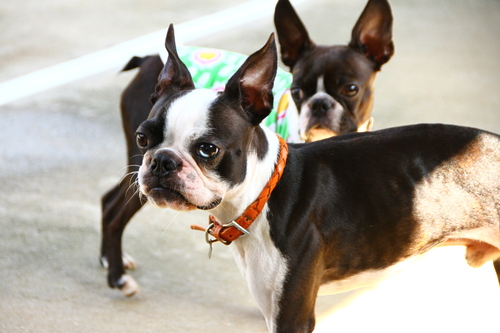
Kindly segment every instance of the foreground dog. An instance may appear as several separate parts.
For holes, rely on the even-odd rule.
[[[315,325],[314,306],[318,292],[339,292],[369,284],[397,270],[401,264],[439,245],[466,245],[468,263],[475,267],[500,257],[500,136],[476,129],[443,125],[418,125],[365,133],[355,133],[311,143],[290,146],[260,124],[270,112],[273,103],[272,86],[277,67],[276,48],[272,36],[265,46],[250,57],[229,80],[224,93],[194,88],[189,72],[177,56],[172,27],[167,34],[166,47],[170,55],[161,73],[156,93],[157,101],[149,117],[137,130],[137,143],[144,155],[138,179],[141,192],[156,206],[184,211],[199,209],[210,211],[213,216],[206,232],[209,243],[217,240],[231,245],[234,255],[263,314],[270,332],[311,332]]]
[[[293,79],[281,71],[278,75],[281,83],[287,82],[286,88],[293,87],[287,91],[274,85],[275,108],[265,121],[266,125],[291,142],[297,141],[300,135],[305,141],[313,141],[328,136],[369,130],[372,124],[373,88],[376,73],[384,63],[388,61],[393,54],[392,31],[392,14],[387,0],[370,0],[353,28],[349,45],[317,46],[310,40],[307,31],[288,0],[279,0],[275,12],[275,23],[280,42],[283,60],[293,73]],[[102,197],[102,226],[101,263],[108,268],[108,284],[121,290],[127,297],[135,294],[140,289],[130,276],[125,275],[125,269],[136,267],[133,258],[121,252],[122,233],[130,219],[145,203],[129,186],[136,181],[137,166],[143,162],[135,141],[135,132],[140,123],[146,119],[151,109],[150,99],[164,64],[158,55],[143,58],[133,57],[124,70],[140,67],[139,72],[122,94],[121,112],[127,147],[128,164],[126,176]],[[203,68],[196,68],[197,74],[193,77],[196,87],[216,87],[227,80],[218,76],[213,80],[199,80],[210,72]],[[231,54],[231,60],[221,66],[236,66],[232,74],[243,61],[242,55]],[[191,57],[180,54],[183,60]],[[300,121],[296,114],[300,109]]]

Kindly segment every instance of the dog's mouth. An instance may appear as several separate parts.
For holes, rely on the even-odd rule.
[[[210,210],[216,207],[220,204],[222,200],[221,198],[217,198],[217,199],[210,203],[210,204],[203,206],[196,206],[198,209],[203,210]]]
[[[325,127],[320,125],[316,125],[311,128],[307,130],[303,138],[304,141],[308,142],[317,141],[332,137],[338,135],[338,134],[331,129]]]
[[[159,196],[167,198],[176,198],[185,201],[186,203],[188,202],[180,192],[171,188],[170,188],[163,186],[158,186],[151,188],[148,195],[155,196]]]
[[[160,185],[153,187],[147,191],[146,195],[151,201],[159,206],[179,206],[184,207],[187,209],[193,209],[208,210],[212,209],[216,207],[220,204],[222,200],[221,198],[217,198],[208,204],[206,205],[201,205],[195,204],[190,201],[178,190]]]

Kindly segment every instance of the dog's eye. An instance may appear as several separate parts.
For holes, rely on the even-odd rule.
[[[341,91],[342,94],[348,97],[352,97],[356,96],[359,91],[359,87],[355,84],[348,84],[344,86]]]
[[[218,147],[212,144],[208,143],[203,143],[198,146],[198,149],[197,154],[201,157],[206,159],[213,158],[217,156],[220,150]]]
[[[291,88],[290,92],[292,97],[295,101],[300,101],[303,97],[303,91],[299,88]]]
[[[144,148],[148,145],[148,141],[147,136],[141,133],[137,133],[136,136],[136,140],[137,144],[140,148]]]

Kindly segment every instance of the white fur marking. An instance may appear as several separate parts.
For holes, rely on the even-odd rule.
[[[233,254],[240,270],[245,277],[250,291],[257,303],[266,320],[267,325],[270,332],[275,332],[276,318],[279,311],[278,304],[281,297],[282,289],[288,268],[287,260],[281,254],[274,244],[270,236],[269,223],[266,218],[267,206],[258,219],[249,229],[251,234],[249,237],[241,238],[232,244],[231,247]]]
[[[329,122],[332,126],[332,128],[327,128],[335,133],[339,131],[338,125],[343,114],[346,112],[342,105],[330,95],[328,93],[319,91],[310,98],[302,104],[301,111],[299,115],[300,131],[300,135],[303,140],[307,140],[309,134],[308,132],[312,129],[308,127],[311,126],[310,121],[313,116],[311,104],[316,99],[324,99],[328,100],[332,103],[333,107],[323,118],[330,118]]]
[[[270,332],[274,332],[278,310],[277,305],[281,296],[282,288],[287,271],[287,262],[276,247],[270,237],[270,230],[269,223],[266,217],[268,209],[266,205],[263,211],[249,229],[250,233],[248,237],[240,238],[231,244],[231,249],[240,270],[245,277],[250,291],[258,303],[267,323]],[[257,197],[267,183],[272,174],[279,153],[279,141],[274,133],[263,127],[269,146],[269,152],[263,160],[259,160],[255,152],[250,152],[248,156],[247,168],[248,172],[244,182],[227,192],[222,203],[211,212],[222,222],[231,221],[241,214]]]
[[[165,147],[181,149],[187,149],[191,140],[196,137],[199,137],[207,132],[209,115],[208,112],[211,105],[217,97],[216,91],[205,89],[197,89],[178,99],[172,103],[166,115],[166,120],[164,132],[165,139],[163,143]]]
[[[324,84],[324,76],[322,75],[318,77],[317,86],[316,92],[319,93],[321,92],[326,93],[325,87]]]
[[[126,274],[124,274],[118,281],[119,285],[123,285],[120,289],[123,294],[128,297],[132,296],[139,292],[141,290],[140,289],[136,281],[130,276]]]

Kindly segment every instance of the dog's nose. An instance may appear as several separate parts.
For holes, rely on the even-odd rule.
[[[311,109],[313,116],[320,117],[325,116],[327,112],[331,109],[333,105],[332,102],[326,99],[317,99],[312,101],[311,105]]]
[[[171,172],[178,171],[182,166],[182,161],[176,156],[171,154],[163,153],[157,153],[151,161],[150,168],[152,173],[159,176],[164,176]]]

